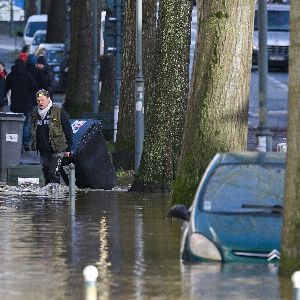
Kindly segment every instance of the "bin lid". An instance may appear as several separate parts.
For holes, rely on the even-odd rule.
[[[0,112],[0,121],[3,120],[12,120],[21,121],[25,121],[25,117],[23,113],[4,112]]]

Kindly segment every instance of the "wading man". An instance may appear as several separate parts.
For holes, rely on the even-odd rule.
[[[45,184],[52,183],[60,183],[60,173],[62,158],[64,157],[69,157],[72,143],[72,130],[67,113],[61,108],[53,104],[47,90],[39,90],[36,95],[37,103],[37,107],[33,110],[32,117],[32,150],[37,150],[40,154],[43,172],[45,179]]]

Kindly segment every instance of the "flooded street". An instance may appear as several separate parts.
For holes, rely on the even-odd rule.
[[[70,205],[67,190],[51,191],[45,188],[34,190],[6,186],[0,188],[1,234],[0,253],[1,257],[0,274],[0,300],[20,299],[24,300],[41,299],[83,299],[84,291],[82,271],[84,267],[91,264],[97,266],[100,274],[97,281],[98,299],[283,299],[292,299],[288,291],[286,297],[280,296],[280,287],[276,264],[220,264],[208,263],[196,265],[183,265],[180,261],[180,231],[181,223],[167,218],[170,203],[167,195],[159,194],[135,194],[119,191],[79,191],[76,196],[75,205]]]

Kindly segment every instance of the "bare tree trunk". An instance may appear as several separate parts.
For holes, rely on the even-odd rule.
[[[41,0],[41,13],[44,14],[49,14],[50,10],[51,1],[54,1],[52,0]],[[60,1],[64,2],[63,0]]]
[[[50,5],[50,9],[48,17],[47,31],[46,40],[47,43],[64,43],[65,35],[65,28],[66,28],[65,24],[66,20],[65,16],[67,12],[66,13],[66,8],[65,1],[59,0],[52,0]]]
[[[146,134],[140,168],[131,189],[135,191],[142,191],[159,192],[170,191],[176,174],[177,165],[179,158],[182,140],[185,114],[189,88],[189,60],[192,2],[189,0],[166,0],[160,2],[160,24],[158,38],[158,44],[157,55],[155,60],[156,82],[156,91],[152,94],[153,100],[148,104],[146,124]]]
[[[101,64],[100,80],[102,83],[100,97],[100,111],[103,112],[113,112],[114,106],[114,87],[115,75],[114,77],[115,71],[114,73],[115,65],[115,60],[114,56],[110,55],[103,55],[105,56],[101,57],[101,61],[100,66]]]
[[[116,153],[114,161],[115,166],[119,169],[129,170],[134,168],[135,127],[135,51],[135,12],[136,0],[127,0],[125,6],[124,38],[122,79],[119,117],[116,147]],[[155,52],[156,22],[156,0],[143,0],[143,60],[145,83],[145,101],[149,99],[153,83],[152,78],[153,68],[155,68],[154,59]]]
[[[36,14],[36,9],[35,0],[26,0],[25,5],[25,17],[27,20],[29,16]]]
[[[288,134],[287,161],[285,187],[285,199],[284,218],[282,235],[280,273],[290,277],[294,271],[300,270],[300,250],[299,246],[300,242],[300,207],[299,203],[300,187],[300,158],[299,143],[300,121],[300,105],[299,101],[300,93],[300,30],[300,2],[297,0],[292,0],[290,13],[291,15],[291,40],[289,54],[289,86],[288,109]]]
[[[66,96],[64,107],[70,113],[71,117],[80,117],[82,113],[92,111],[93,75],[93,39],[92,16],[92,0],[73,0],[71,8],[71,28],[72,28],[70,56],[70,64]]]
[[[195,54],[192,84],[187,110],[187,118],[184,131],[183,149],[173,193],[173,201],[190,204],[193,198],[196,188],[210,161],[217,152],[233,150],[245,150],[247,143],[247,126],[249,85],[250,81],[252,48],[253,23],[255,4],[255,0],[202,0],[198,5],[198,14],[200,18],[198,24],[198,33]]]

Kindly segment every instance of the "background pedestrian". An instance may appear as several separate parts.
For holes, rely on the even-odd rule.
[[[31,74],[27,71],[23,60],[17,59],[11,71],[8,75],[6,81],[6,94],[10,89],[11,93],[11,101],[10,110],[15,113],[23,113],[25,117],[25,121],[23,127],[23,150],[28,151],[30,150],[29,146],[30,136],[30,124],[31,114],[33,106],[32,102],[32,98],[37,89],[37,86],[35,81]]]
[[[5,108],[8,104],[7,96],[6,91],[6,79],[7,73],[5,69],[5,65],[4,63],[0,61],[0,112],[6,111],[5,110]]]
[[[28,45],[24,45],[22,48],[18,58],[24,61],[24,62],[28,62],[27,61],[29,53],[29,47]]]
[[[53,73],[51,68],[46,62],[46,60],[44,56],[38,56],[36,65],[37,69],[36,81],[38,86],[38,89],[43,89],[47,90],[52,100],[53,96]]]

